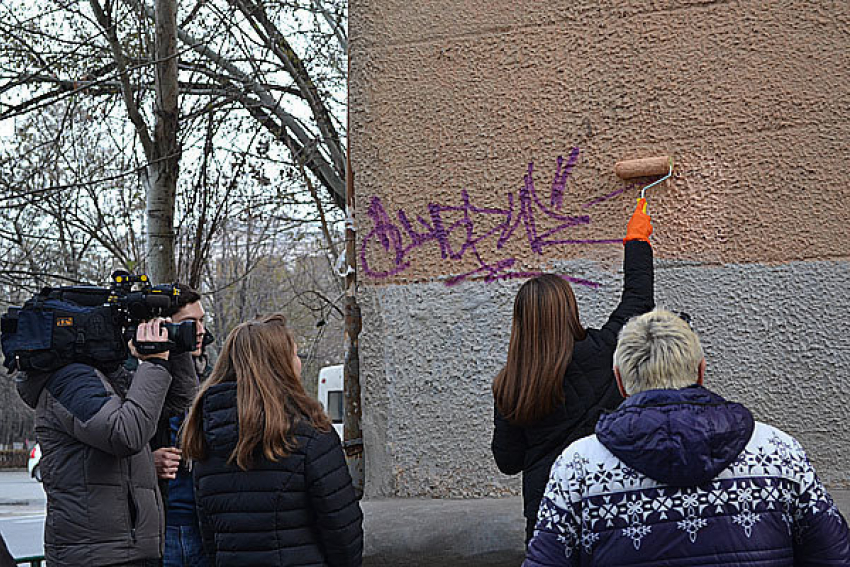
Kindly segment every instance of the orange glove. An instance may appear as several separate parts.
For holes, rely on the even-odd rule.
[[[646,199],[638,199],[637,207],[627,225],[627,231],[623,242],[638,240],[649,242],[649,237],[653,230],[650,217],[646,212]]]

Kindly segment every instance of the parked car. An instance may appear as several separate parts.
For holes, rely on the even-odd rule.
[[[42,478],[40,464],[42,454],[39,444],[35,444],[30,453],[28,459],[28,469],[30,476],[38,482],[42,482]]]
[[[318,398],[331,420],[333,425],[341,439],[344,439],[344,404],[343,381],[343,365],[336,365],[322,368],[319,373],[318,380]]]

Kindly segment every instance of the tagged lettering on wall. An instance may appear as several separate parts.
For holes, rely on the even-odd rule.
[[[373,196],[366,211],[372,225],[361,242],[360,259],[363,270],[370,278],[383,279],[400,274],[410,267],[409,253],[427,245],[438,247],[443,260],[456,261],[471,257],[477,265],[475,269],[447,278],[446,285],[454,285],[476,275],[487,282],[508,279],[533,277],[541,273],[513,270],[518,261],[515,257],[484,258],[478,248],[482,243],[495,241],[497,250],[503,249],[512,239],[524,237],[533,253],[542,255],[548,247],[560,245],[591,245],[620,243],[621,239],[575,239],[568,236],[570,229],[591,223],[590,215],[571,215],[562,213],[566,184],[578,160],[580,148],[573,148],[567,158],[559,155],[548,202],[539,195],[534,183],[534,164],[529,162],[523,185],[515,196],[514,191],[507,194],[505,208],[478,207],[474,204],[466,190],[461,190],[457,204],[429,203],[426,216],[417,214],[414,220],[403,208],[393,217],[389,215],[380,197]],[[582,205],[586,209],[617,196],[634,186],[630,185]],[[562,275],[570,282],[596,288],[600,284],[588,280]],[[503,219],[490,229],[477,234],[476,223],[490,227],[494,217]],[[537,227],[545,222],[549,225],[554,221],[555,227],[544,230]],[[449,214],[456,220],[445,221]],[[377,269],[373,265],[383,265],[385,269]]]

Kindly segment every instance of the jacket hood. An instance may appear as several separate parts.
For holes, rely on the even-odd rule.
[[[207,446],[212,453],[231,453],[237,444],[238,438],[238,415],[236,399],[237,387],[236,382],[225,382],[211,387],[205,392],[202,404],[203,410],[203,430]]]
[[[659,482],[674,486],[690,486],[702,484],[712,479],[736,459],[751,438],[755,422],[750,411],[740,404],[728,401],[698,385],[676,390],[651,390],[630,397],[616,410],[601,417],[596,427],[597,439],[626,465]]]
[[[17,390],[23,401],[34,410],[37,406],[40,395],[52,374],[51,373],[37,372],[31,373],[20,371],[14,375]]]

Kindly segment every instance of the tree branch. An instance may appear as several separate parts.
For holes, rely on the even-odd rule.
[[[258,82],[243,72],[230,61],[184,30],[178,28],[178,37],[180,41],[205,58],[228,73],[235,80],[241,83],[246,91],[256,95],[261,105],[281,122],[270,129],[268,114],[262,112],[258,113],[253,99],[247,96],[239,98],[245,108],[279,139],[284,139],[289,137],[285,130],[292,132],[294,146],[304,155],[305,164],[330,192],[334,202],[342,211],[345,207],[345,192],[344,177],[329,164],[316,148],[316,142],[298,122],[296,118],[283,110],[267,89]],[[143,11],[152,20],[153,13],[143,0],[121,0],[136,10]]]
[[[310,0],[316,10],[320,12],[328,25],[330,26],[336,37],[343,51],[348,52],[348,40],[346,32],[339,23],[325,7],[322,0]]]
[[[122,93],[128,116],[134,125],[148,160],[154,160],[154,144],[147,126],[133,98],[133,90],[130,85],[129,75],[127,71],[125,58],[118,39],[116,29],[109,16],[105,12],[97,0],[89,0],[97,22],[103,30],[111,49],[118,70]]]
[[[229,0],[236,4],[253,28],[262,37],[265,32],[265,43],[282,63],[287,72],[297,84],[315,117],[318,128],[325,140],[337,172],[345,172],[345,158],[341,146],[339,136],[330,118],[330,114],[324,104],[316,86],[300,58],[285,37],[270,20],[262,5],[248,0]]]

